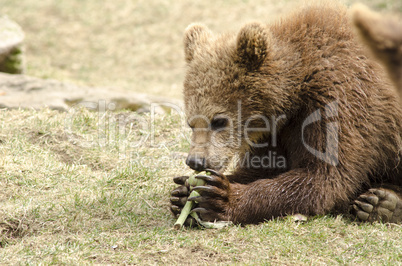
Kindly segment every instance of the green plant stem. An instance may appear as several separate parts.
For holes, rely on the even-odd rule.
[[[194,201],[187,201],[180,214],[174,226],[175,229],[181,229],[183,226],[188,216],[189,216],[194,205]],[[197,175],[202,174],[208,174],[210,173],[202,172],[196,172],[191,176],[190,176],[188,180],[191,189],[192,188],[197,186],[201,186],[205,184],[205,181],[200,179],[195,178]],[[189,196],[189,198],[199,196],[199,193],[195,191],[192,191]]]

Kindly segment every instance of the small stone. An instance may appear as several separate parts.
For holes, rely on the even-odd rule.
[[[19,74],[24,72],[25,68],[24,48],[23,46],[24,34],[20,26],[5,16],[1,16],[0,19],[0,72],[3,72],[13,74]]]
[[[300,223],[307,222],[308,219],[307,216],[300,214],[295,214],[291,216],[292,220],[297,223]]]
[[[84,107],[89,110],[101,112],[112,111],[127,110],[138,113],[149,112],[156,114],[165,114],[169,112],[168,110],[181,113],[183,109],[182,101],[174,99],[132,92],[115,88],[87,87],[79,86],[65,82],[35,78],[24,75],[16,75],[0,73],[0,108],[16,109],[17,108],[33,108],[38,109],[48,106],[50,109],[62,111],[72,111]]]

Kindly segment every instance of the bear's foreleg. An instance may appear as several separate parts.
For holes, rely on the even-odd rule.
[[[328,213],[338,204],[344,204],[348,202],[348,193],[353,185],[339,182],[339,178],[333,178],[323,175],[321,171],[314,171],[302,168],[292,170],[282,174],[275,178],[271,179],[260,179],[248,184],[230,183],[227,177],[221,174],[215,172],[210,176],[205,176],[197,177],[206,181],[207,185],[193,188],[200,193],[200,196],[192,199],[198,202],[198,207],[194,210],[201,215],[202,219],[210,221],[219,220],[231,221],[235,223],[242,224],[259,223],[274,218],[298,213],[306,215],[315,215]]]

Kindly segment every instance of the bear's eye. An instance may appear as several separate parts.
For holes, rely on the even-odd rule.
[[[211,122],[211,128],[212,130],[216,130],[221,129],[226,127],[228,123],[228,120],[225,118],[213,118]]]
[[[189,128],[190,127],[193,131],[194,130],[194,126],[192,126],[187,120],[187,124]]]

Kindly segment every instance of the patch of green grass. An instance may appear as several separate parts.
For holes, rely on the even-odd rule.
[[[188,131],[181,132],[181,117],[175,113],[156,116],[152,144],[150,137],[139,146],[123,148],[125,156],[121,156],[116,139],[123,138],[127,144],[137,140],[139,131],[132,129],[130,134],[108,134],[106,145],[99,145],[99,114],[82,109],[75,113],[74,128],[69,134],[74,134],[75,138],[70,139],[65,136],[66,119],[69,114],[45,109],[39,111],[29,110],[0,111],[1,140],[0,155],[0,263],[39,264],[127,263],[134,264],[306,264],[399,264],[402,258],[402,225],[356,224],[340,217],[317,217],[305,223],[296,223],[289,219],[276,220],[244,227],[234,226],[220,230],[187,229],[180,231],[173,230],[174,220],[168,209],[168,194],[174,186],[171,177],[184,174],[187,170],[183,162]],[[129,115],[127,113],[105,113],[106,129],[118,126],[112,117]],[[144,120],[150,119],[148,113],[140,116]],[[86,139],[90,139],[94,142],[87,146]],[[145,130],[140,134],[152,134]],[[161,162],[157,159],[166,157]],[[141,161],[142,157],[149,159]]]
[[[381,224],[356,224],[340,217],[316,217],[305,223],[295,223],[289,219],[276,220],[244,227],[234,226],[220,230],[187,229],[180,231],[173,230],[174,220],[169,212],[169,193],[174,186],[172,177],[190,172],[183,162],[189,147],[188,140],[189,132],[182,117],[175,113],[156,116],[155,120],[148,114],[116,113],[106,112],[101,114],[78,108],[74,113],[61,113],[47,109],[37,110],[0,110],[0,264],[225,264],[295,264],[299,265],[322,264],[379,264],[398,265],[402,260],[402,226]],[[245,21],[271,21],[296,5],[298,1],[233,0],[227,1],[110,1],[106,1],[2,0],[0,12],[8,15],[22,26],[26,34],[28,75],[71,81],[81,84],[125,88],[129,91],[143,92],[181,98],[181,85],[184,74],[182,34],[187,25],[193,22],[202,22],[217,32],[236,31]],[[367,0],[363,2],[378,10],[391,11],[402,11],[401,1],[396,0]]]

